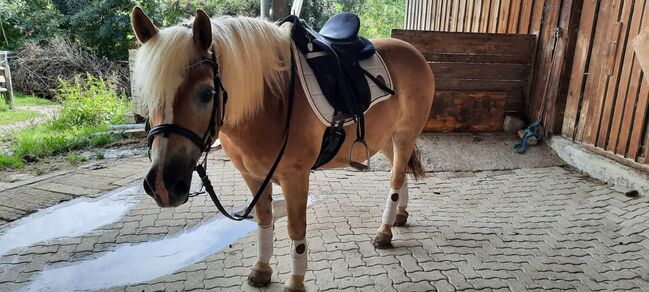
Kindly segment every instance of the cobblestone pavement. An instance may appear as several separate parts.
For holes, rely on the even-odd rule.
[[[491,290],[505,291],[542,290],[649,290],[649,199],[644,197],[632,199],[602,183],[560,167],[457,173],[436,173],[417,183],[410,183],[410,218],[407,226],[396,228],[391,250],[376,250],[369,241],[378,227],[388,184],[388,172],[355,173],[344,171],[318,171],[311,176],[311,194],[314,200],[308,211],[309,270],[305,276],[308,290],[416,291]],[[113,291],[175,291],[208,290],[253,291],[244,281],[256,256],[256,234],[243,232],[243,237],[230,243],[213,236],[224,248],[181,261],[175,259],[184,253],[202,248],[202,241],[195,237],[183,241],[184,236],[201,232],[217,215],[207,196],[199,196],[177,209],[160,209],[145,195],[137,193],[137,203],[116,221],[79,236],[55,239],[12,250],[0,258],[0,291],[47,288],[61,290],[104,288]],[[217,191],[228,206],[242,207],[250,197],[242,180],[227,160],[220,158],[214,160],[210,171]],[[289,242],[280,201],[276,201],[275,255],[271,261],[274,273],[269,291],[281,291],[290,271]],[[167,263],[138,268],[137,264],[166,257]],[[0,227],[5,234],[23,222],[19,220]],[[108,260],[112,256],[133,249],[129,256],[120,260]],[[95,182],[86,181],[84,192],[95,192]],[[137,283],[123,282],[140,276]],[[106,264],[91,264],[104,259]],[[163,248],[163,255],[153,255]],[[57,186],[47,184],[48,190]]]

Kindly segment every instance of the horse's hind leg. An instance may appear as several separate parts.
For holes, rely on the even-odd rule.
[[[386,203],[382,218],[382,222],[373,241],[374,246],[378,248],[387,248],[391,247],[392,232],[391,229],[395,224],[398,212],[398,207],[403,212],[401,217],[407,217],[405,210],[407,202],[405,196],[407,196],[406,170],[414,149],[418,133],[403,133],[395,132],[392,138],[392,149],[393,154],[390,187],[391,187],[386,200]],[[389,146],[382,149],[383,153],[387,155],[390,150]],[[404,205],[399,203],[403,200],[405,203]]]
[[[258,258],[248,277],[248,284],[254,287],[266,287],[271,283],[272,269],[269,264],[270,259],[273,254],[273,232],[274,230],[272,204],[272,186],[270,183],[264,190],[262,196],[257,203],[255,207],[256,218],[258,224],[257,233],[258,243],[257,241],[258,253]],[[253,194],[255,194],[261,185],[262,181],[245,174],[243,174],[244,180]]]

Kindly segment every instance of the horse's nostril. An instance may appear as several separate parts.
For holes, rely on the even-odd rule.
[[[145,191],[149,196],[154,197],[154,193],[149,184],[147,180],[145,178],[143,181],[143,188]]]
[[[174,188],[174,194],[179,195],[185,195],[189,193],[190,185],[183,180],[178,180],[175,185]]]

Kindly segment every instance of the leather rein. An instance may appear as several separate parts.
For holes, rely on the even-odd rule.
[[[219,72],[219,67],[216,59],[216,55],[212,47],[211,52],[212,56],[190,65],[190,67],[206,63],[212,66],[214,70],[214,91],[215,97],[208,127],[204,134],[200,136],[191,130],[176,124],[161,124],[151,128],[147,118],[146,124],[147,140],[148,144],[149,158],[151,160],[150,155],[151,147],[157,134],[161,134],[166,138],[171,133],[182,136],[193,142],[201,151],[198,157],[205,153],[202,162],[196,164],[196,158],[194,168],[202,182],[202,186],[208,194],[216,207],[224,216],[232,220],[239,221],[250,218],[249,215],[271,180],[277,167],[283,156],[288,141],[290,122],[292,115],[294,97],[295,81],[295,67],[293,59],[293,50],[291,50],[291,73],[289,87],[287,117],[284,128],[284,139],[283,144],[267,176],[263,181],[249,205],[241,215],[228,213],[222,205],[217,196],[206,172],[207,164],[207,157],[213,142],[213,138],[217,136],[219,128],[224,124],[225,107],[228,97],[227,91],[223,85]],[[190,193],[190,196],[195,196],[203,192]]]

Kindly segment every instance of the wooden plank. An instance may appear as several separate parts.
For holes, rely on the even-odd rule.
[[[531,23],[532,13],[533,4],[534,0],[523,0],[522,6],[521,8],[519,25],[517,33],[526,34],[529,32],[529,28]]]
[[[593,126],[598,128],[592,130],[598,134],[593,144],[602,148],[606,147],[609,135],[609,128],[611,119],[612,107],[616,98],[616,90],[621,72],[620,73],[624,59],[629,57],[628,52],[625,56],[624,44],[631,21],[634,0],[624,0],[624,5],[615,5],[611,15],[622,15],[617,19],[610,26],[605,58],[607,59],[604,65],[604,73],[608,78],[606,86],[607,87],[603,97],[603,103],[601,113],[599,118]]]
[[[476,0],[468,0],[467,2],[466,15],[465,29],[463,30],[466,32],[473,32],[473,23],[475,18],[474,17],[474,9],[475,9],[474,5]]]
[[[473,63],[486,63],[509,64],[531,64],[533,57],[531,52],[529,55],[491,55],[469,54],[450,53],[448,54],[422,52],[422,54],[429,62],[450,62]]]
[[[618,140],[618,144],[615,153],[626,156],[629,144],[629,140],[633,127],[632,121],[634,120],[635,108],[639,99],[640,87],[642,80],[642,71],[640,65],[634,57],[633,60],[632,71],[629,82],[629,87],[626,98],[626,103],[624,107]],[[630,40],[634,39],[639,33],[642,27],[649,26],[649,9],[645,7],[642,19],[642,24]],[[633,46],[629,44],[629,49]],[[635,8],[639,10],[639,6]],[[634,51],[632,54],[635,57]],[[642,125],[636,125],[639,127]]]
[[[443,9],[443,0],[438,0],[437,3],[437,14],[436,27],[435,31],[440,31],[442,30],[443,14],[442,7]]]
[[[6,87],[7,91],[5,94],[6,104],[8,105],[9,109],[15,109],[14,95],[11,74],[11,69],[8,61],[8,57],[6,53],[5,54],[1,54],[0,57],[3,61],[4,69],[4,75],[6,78]]]
[[[449,21],[450,15],[449,11],[451,6],[449,6],[449,5],[452,0],[443,0],[442,11],[442,16],[443,14],[442,21],[442,25],[440,31],[445,31],[443,32],[449,31]]]
[[[585,142],[590,140],[590,125],[594,123],[593,119],[595,107],[597,100],[596,93],[598,85],[602,84],[603,67],[602,62],[604,61],[600,56],[604,55],[606,51],[605,40],[610,22],[610,10],[612,6],[612,0],[601,0],[594,34],[592,53],[595,57],[590,59],[587,76],[584,89],[580,114],[581,118],[578,123],[575,136],[576,140]]]
[[[460,92],[436,91],[429,119],[426,124],[425,131],[441,131],[448,132],[452,131],[473,132],[495,132],[501,130],[505,112],[506,94],[502,92]]]
[[[487,32],[492,33],[497,33],[497,29],[499,21],[500,4],[502,0],[492,0],[491,5],[490,15],[490,19]]]
[[[497,27],[496,29],[498,33],[507,33],[509,17],[511,6],[511,0],[501,0],[501,4],[499,10],[499,14]],[[513,1],[517,2],[516,0]]]
[[[493,0],[483,0],[482,5],[483,3],[481,10],[481,16],[480,21],[479,32],[484,33],[486,33],[488,29],[488,25],[490,21],[491,1]]]
[[[574,139],[576,133],[575,129],[578,121],[580,111],[579,110],[582,101],[583,85],[586,79],[586,72],[591,56],[592,40],[592,36],[594,32],[595,18],[597,10],[600,0],[585,0],[582,13],[577,40],[573,65],[567,99],[562,132],[564,136]]]
[[[450,26],[449,32],[457,32],[457,28],[459,15],[459,2],[462,0],[453,0],[451,15]]]
[[[439,14],[442,1],[440,0],[435,0],[435,5],[433,5],[433,11],[434,15],[433,20],[433,29],[431,29],[435,31],[439,30],[439,24],[440,16]]]
[[[539,106],[541,111],[538,117],[542,121],[545,126],[546,136],[560,130],[564,110],[566,102],[565,97],[565,92],[567,91],[568,67],[572,60],[571,54],[573,49],[579,21],[577,16],[579,13],[584,0],[564,0],[561,4],[558,26],[562,32],[560,35],[554,37],[554,46],[550,63],[547,82],[544,87],[542,95],[542,102]]]
[[[458,10],[459,8],[458,14],[457,27],[456,31],[460,32],[464,32],[464,28],[466,20],[466,8],[467,4],[466,1],[468,0],[460,0]]]
[[[536,59],[534,83],[531,89],[531,94],[528,103],[528,117],[532,120],[542,119],[542,108],[545,98],[544,91],[551,76],[550,73],[556,43],[555,36],[556,27],[558,26],[560,13],[560,1],[551,1],[550,7],[548,7],[544,22],[543,29],[539,35],[539,40]]]
[[[633,45],[636,56],[642,69],[644,73],[645,80],[649,82],[649,27],[646,27],[633,41]]]
[[[538,35],[541,30],[541,25],[543,20],[544,8],[545,4],[549,2],[555,1],[557,0],[535,0],[534,5],[532,9],[532,15],[531,20],[530,27],[527,33],[534,34]]]
[[[421,52],[450,53],[494,55],[528,55],[534,48],[535,36],[531,35],[505,34],[460,33],[436,32],[426,31],[400,30],[392,30],[392,37],[401,39],[412,44]]]
[[[443,91],[503,91],[508,92],[509,95],[514,96],[522,96],[526,87],[527,82],[523,81],[514,81],[492,80],[459,79],[446,79],[436,78],[436,89]]]
[[[521,64],[496,64],[474,63],[449,63],[429,63],[436,79],[463,79],[486,80],[527,80],[530,72],[530,66]]]
[[[647,112],[649,109],[649,78],[646,78],[647,73],[643,73],[646,77],[640,80],[641,88],[638,97],[638,101],[635,110],[633,126],[630,139],[630,144],[627,153],[627,157],[631,159],[637,159],[640,153],[639,152],[642,142],[644,132],[647,131],[646,125],[647,121]],[[644,147],[649,150],[648,144]],[[645,160],[649,162],[645,154]]]
[[[633,107],[638,91],[638,83],[632,81],[639,78],[640,70],[639,66],[634,66],[634,48],[630,45],[626,47],[624,63],[620,72],[619,82],[616,94],[617,98],[614,103],[613,114],[611,119],[610,132],[606,149],[610,151],[614,151],[619,154],[624,155],[624,153],[619,153],[616,151],[626,149],[626,139],[621,137],[628,135],[628,128],[622,128],[624,124],[623,119],[625,115],[633,115],[629,110],[629,102]],[[642,20],[642,7],[635,9],[631,23],[629,27],[629,39],[635,38],[640,31],[641,26],[641,22],[649,21],[649,16]],[[625,145],[618,145],[619,141],[625,144]]]
[[[518,33],[519,20],[521,7],[522,4],[520,0],[512,0],[509,14],[509,18],[506,32],[509,33]]]
[[[474,8],[473,12],[473,16],[471,32],[472,32],[476,33],[480,31],[480,25],[482,20],[481,18],[482,4],[483,0],[475,0]]]

